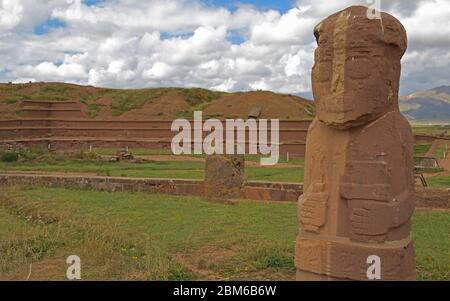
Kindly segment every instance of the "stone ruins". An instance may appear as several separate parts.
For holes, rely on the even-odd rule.
[[[389,14],[381,13],[381,19],[368,19],[366,6],[353,6],[328,17],[315,28],[314,32],[318,46],[315,52],[315,63],[312,73],[313,92],[317,108],[317,116],[310,127],[307,139],[304,193],[299,199],[298,213],[300,225],[296,246],[297,280],[366,280],[370,279],[393,280],[415,280],[415,259],[411,235],[410,218],[414,210],[413,135],[409,124],[399,111],[398,98],[400,71],[400,61],[407,47],[406,31],[400,22]],[[372,263],[379,264],[379,277],[370,278]]]
[[[27,147],[44,147],[51,146],[51,150],[82,149],[87,150],[91,148],[145,148],[170,150],[173,139],[176,134],[171,128],[173,120],[140,120],[118,119],[95,119],[89,118],[84,105],[76,101],[46,101],[24,100],[20,102],[21,115],[16,119],[4,119],[0,115],[0,146],[11,148],[20,146]],[[280,120],[279,147],[280,156],[293,155],[304,156],[307,131],[311,120]],[[235,130],[236,137],[243,133],[248,137],[255,132],[248,129],[242,130]],[[245,138],[246,150],[252,147],[260,147]],[[189,124],[194,130],[195,120],[189,120]],[[202,138],[208,136],[210,132],[202,132]],[[223,129],[226,128],[226,122],[222,119]],[[194,148],[194,139],[189,147]],[[224,138],[227,132],[224,130]],[[191,135],[195,136],[195,130]]]
[[[211,200],[226,201],[233,199],[238,199],[244,197],[245,176],[244,172],[245,168],[245,161],[243,155],[211,155],[206,157],[205,168],[204,194],[206,198]]]

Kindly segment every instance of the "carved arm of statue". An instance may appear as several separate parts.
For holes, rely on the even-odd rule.
[[[324,184],[320,183],[318,184],[311,184],[307,189],[304,194],[301,195],[299,201],[299,218],[304,230],[310,232],[318,232],[319,228],[323,226],[326,220],[327,204],[329,194],[323,190]]]
[[[388,202],[385,202],[377,200],[349,200],[351,211],[350,215],[351,229],[354,234],[374,236],[379,235],[385,235],[391,229],[400,226],[409,220],[414,210],[414,196],[415,195],[405,192]]]
[[[362,176],[352,178],[347,178],[341,186],[341,196],[347,201],[350,214],[350,228],[352,237],[365,236],[377,236],[383,238],[387,234],[390,229],[400,226],[409,220],[414,210],[414,193],[410,193],[411,189],[405,188],[403,192],[393,196],[390,182],[390,178],[384,163],[376,162],[369,163],[367,162],[352,162],[349,167],[361,167],[362,164],[366,165],[371,164],[373,168],[359,168],[356,170],[370,170],[373,174],[365,177],[374,181],[370,184],[366,183]]]

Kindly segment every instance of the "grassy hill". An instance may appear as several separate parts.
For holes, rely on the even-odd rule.
[[[251,111],[261,107],[261,118],[277,118],[287,120],[294,120],[311,119],[315,113],[314,102],[295,95],[279,94],[267,91],[240,92],[232,93],[219,92],[198,88],[158,88],[136,89],[112,89],[61,83],[29,83],[25,84],[0,84],[0,119],[10,119],[20,117],[21,111],[19,104],[21,100],[78,101],[81,105],[82,109],[87,117],[92,119],[147,120],[157,119],[170,120],[181,117],[192,118],[194,110],[202,110],[205,118],[246,118]],[[400,106],[402,113],[414,124],[435,124],[450,123],[450,86],[442,86],[429,90],[410,94],[400,98]]]
[[[218,92],[197,88],[160,88],[138,89],[111,89],[60,83],[30,83],[26,84],[0,84],[0,118],[4,119],[17,118],[21,114],[20,105],[20,100],[77,101],[82,105],[82,109],[90,119],[142,119],[146,120],[157,119],[165,119],[170,120],[181,117],[192,118],[194,110],[202,110],[205,118],[214,117],[219,118],[246,118],[252,109],[261,108],[261,118],[274,118],[296,120],[311,119],[314,112],[313,102],[294,95],[284,95],[263,91],[230,93]]]

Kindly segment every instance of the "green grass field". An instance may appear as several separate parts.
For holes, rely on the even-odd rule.
[[[94,153],[78,153],[69,155],[49,153],[44,150],[27,151],[22,149],[18,153],[22,159],[18,162],[0,162],[0,171],[15,172],[45,172],[68,173],[86,173],[101,176],[124,177],[167,178],[200,179],[204,178],[204,163],[200,161],[192,161],[192,157],[197,159],[206,157],[204,155],[182,156],[186,161],[151,161],[152,156],[171,155],[167,150],[137,149],[132,149],[133,155],[146,157],[147,161],[141,162],[111,162],[99,159],[98,155],[111,156],[116,153],[117,149],[96,149]],[[287,182],[303,182],[304,176],[304,158],[291,158],[288,163],[285,158],[280,158],[279,163],[289,164],[275,167],[265,167],[256,165],[246,166],[245,173],[248,180],[253,180]],[[430,175],[427,180],[430,187],[439,188],[450,187],[450,176]],[[260,156],[254,155],[246,155],[244,160],[254,163],[260,161]],[[418,145],[415,149],[415,154],[425,153],[428,145]]]
[[[244,201],[231,205],[205,202],[201,198],[154,195],[143,193],[114,193],[61,189],[33,189],[15,187],[0,191],[0,279],[25,279],[31,270],[31,280],[63,280],[68,266],[64,260],[70,255],[78,255],[81,259],[83,280],[164,279],[178,280],[201,279],[247,280],[270,279],[291,280],[295,278],[294,257],[294,243],[297,232],[296,203],[281,204]],[[413,219],[413,230],[419,279],[433,279],[450,280],[450,240],[450,212],[416,212]]]
[[[428,151],[431,145],[432,144],[426,143],[424,144],[418,144],[414,145],[414,156],[425,156],[425,155]]]
[[[125,162],[126,161],[119,162],[95,161],[89,162],[65,160],[60,162],[56,161],[52,162],[38,162],[31,164],[27,162],[0,163],[0,171],[55,172],[90,173],[101,176],[132,177],[166,178],[201,179],[204,177],[204,162],[182,161],[161,161],[137,163]],[[247,179],[252,180],[260,180],[290,182],[303,182],[303,169],[300,167],[276,168],[264,167],[246,167],[245,171]]]
[[[435,188],[450,188],[450,177],[446,176],[435,176],[427,178],[427,182],[430,187]]]
[[[414,134],[427,135],[440,135],[445,132],[450,130],[450,125],[418,125],[412,124],[412,129]]]
[[[437,148],[435,153],[435,157],[439,159],[443,159],[445,155],[448,151],[448,146],[446,147],[442,146],[444,147],[441,147]]]
[[[138,148],[134,148],[129,150],[133,155],[138,156],[146,156],[148,157],[162,155],[172,155],[172,151],[169,149],[158,149]],[[279,157],[278,163],[288,163],[292,165],[299,165],[304,166],[304,157],[296,157],[290,158],[288,162],[285,156]],[[116,155],[117,149],[109,148],[96,148],[95,151],[96,154],[104,156],[111,156]],[[245,154],[245,161],[249,161],[256,162],[261,159],[261,155],[253,155]],[[179,156],[187,158],[191,157],[196,158],[204,158],[207,156],[204,154],[199,154],[197,155],[194,154],[190,155],[181,155]]]
[[[140,162],[130,162],[126,161],[112,162],[101,158],[98,156],[111,156],[116,154],[117,149],[96,149],[94,153],[86,153],[78,152],[70,154],[58,153],[49,153],[48,151],[40,149],[32,150],[23,150],[17,150],[20,160],[16,162],[0,162],[0,171],[16,172],[45,172],[68,173],[87,173],[100,176],[127,177],[166,178],[201,179],[204,177],[204,162],[201,160],[191,160],[204,158],[205,155],[181,156],[187,160],[174,161],[166,158],[167,161],[152,161],[152,156],[170,155],[170,151],[164,150],[140,149],[131,149],[132,153],[136,156],[145,156],[146,161]],[[265,167],[254,164],[245,168],[246,177],[250,180],[259,180],[289,182],[303,182],[303,172],[304,158],[293,158],[289,161],[289,165],[282,166],[277,166],[277,168]],[[259,162],[260,156],[254,155],[246,155],[245,160],[249,162]],[[0,159],[7,152],[0,149]],[[280,158],[279,163],[286,163],[286,158]]]

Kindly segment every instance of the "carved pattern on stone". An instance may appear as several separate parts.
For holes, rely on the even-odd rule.
[[[296,262],[298,279],[366,279],[367,256],[378,255],[382,261],[382,279],[415,279],[414,251],[410,237],[410,219],[414,209],[414,186],[412,152],[413,139],[411,129],[407,121],[401,114],[398,107],[398,95],[400,72],[400,60],[406,49],[407,42],[406,31],[398,20],[385,13],[380,13],[382,19],[367,19],[367,7],[352,6],[325,19],[313,30],[318,46],[315,52],[315,62],[312,73],[312,86],[318,114],[309,129],[306,148],[304,193],[299,199],[298,213],[300,228],[296,249]]]

